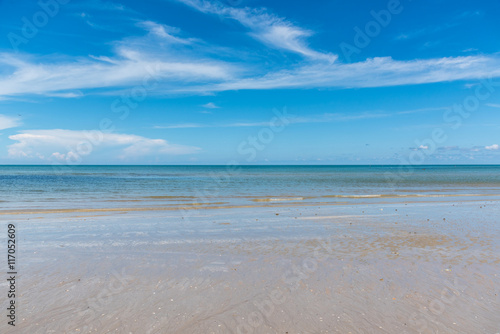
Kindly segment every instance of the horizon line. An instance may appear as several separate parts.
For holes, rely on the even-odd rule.
[[[260,164],[172,164],[168,165],[162,164],[95,164],[67,165],[59,164],[61,165],[41,164],[0,164],[0,167],[5,167],[9,166],[13,167],[20,166],[45,167],[53,167],[57,168],[72,167],[107,167],[105,166],[113,167],[133,167],[131,166],[140,167],[226,167],[230,166],[251,167],[285,167],[289,166],[294,167],[306,167],[310,166],[319,167],[395,167],[410,167],[417,168],[421,167],[444,166],[500,166],[500,164],[425,164],[419,165],[397,164],[264,164],[266,165]]]

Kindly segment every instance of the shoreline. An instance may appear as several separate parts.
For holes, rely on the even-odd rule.
[[[285,208],[291,206],[303,207],[324,206],[343,206],[384,205],[389,205],[395,203],[417,204],[420,203],[424,204],[429,203],[444,203],[453,202],[450,200],[428,200],[396,202],[387,201],[386,198],[399,199],[405,199],[411,196],[403,197],[373,197],[373,199],[385,199],[385,201],[371,202],[328,202],[276,201],[269,204],[225,205],[220,205],[222,202],[217,202],[205,204],[200,204],[196,203],[179,205],[175,204],[169,204],[160,206],[146,207],[122,207],[100,208],[74,208],[64,209],[60,208],[33,210],[0,210],[0,215],[22,215],[72,213],[97,212],[124,212],[147,211],[174,211],[197,210],[232,209],[269,208]],[[494,194],[456,194],[458,195],[440,196],[415,196],[415,198],[433,198],[456,197],[495,197],[500,195]],[[494,202],[499,200],[472,199],[466,200],[464,199],[459,202],[478,202],[487,201]],[[356,199],[367,199],[365,197]]]

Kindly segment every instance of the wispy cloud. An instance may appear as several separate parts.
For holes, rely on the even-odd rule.
[[[208,61],[199,62],[186,60],[173,61],[163,57],[129,49],[121,48],[110,62],[105,62],[90,58],[53,63],[44,63],[31,57],[8,54],[0,54],[0,64],[12,68],[11,73],[0,77],[0,96],[11,96],[23,94],[44,94],[65,93],[69,90],[81,90],[86,89],[120,87],[131,85],[142,84],[146,78],[153,78],[164,84],[172,84],[178,82],[202,82],[207,80],[214,81],[231,79],[231,66],[215,61]]]
[[[190,39],[185,39],[174,36],[174,34],[178,34],[180,31],[180,29],[161,24],[151,21],[142,21],[136,24],[147,31],[151,34],[161,38],[171,43],[187,44],[191,44],[196,39],[188,38]]]
[[[500,104],[486,103],[486,107],[487,106],[495,108],[500,108]]]
[[[5,115],[0,114],[0,130],[8,129],[9,128],[13,128],[21,125],[21,122],[19,118]]]
[[[499,146],[495,144],[490,146],[474,146],[470,147],[450,146],[431,147],[427,145],[421,145],[418,147],[409,147],[408,149],[412,151],[425,151],[426,155],[428,155],[429,159],[436,159],[439,161],[450,161],[468,159],[473,160],[478,159],[486,161],[494,156],[494,152],[491,152],[499,149]]]
[[[242,122],[238,123],[218,124],[214,124],[192,123],[186,123],[160,126],[159,125],[152,127],[158,129],[173,129],[196,128],[217,128],[240,127],[256,127],[269,126],[271,122],[267,122]]]
[[[178,0],[204,13],[214,14],[221,17],[235,20],[250,30],[249,35],[263,43],[273,48],[286,50],[295,53],[317,60],[326,60],[332,62],[338,59],[336,55],[319,52],[309,47],[305,41],[305,39],[314,33],[309,30],[301,28],[287,21],[268,12],[264,9],[258,9],[229,7],[217,2],[213,2],[202,0]]]
[[[73,92],[99,88],[107,90],[142,84],[146,78],[153,77],[158,84],[156,88],[151,94],[177,94],[181,93],[204,94],[211,92],[234,90],[254,90],[306,88],[342,88],[377,87],[422,84],[461,80],[474,80],[483,78],[500,76],[500,57],[490,56],[451,57],[408,61],[398,61],[388,57],[369,59],[365,61],[351,64],[307,64],[290,69],[267,73],[261,75],[255,70],[250,77],[243,65],[208,59],[186,59],[172,60],[169,54],[151,53],[146,51],[120,47],[114,57],[91,57],[83,59],[53,62],[44,62],[37,58],[4,53],[0,55],[0,65],[11,70],[0,78],[0,97],[10,97],[18,95],[37,94],[67,97],[76,97],[81,95]]]
[[[212,102],[209,102],[203,105],[202,106],[202,107],[210,109],[215,109],[220,108],[220,107],[216,105],[216,104]]]
[[[422,108],[409,110],[399,111],[395,113],[398,114],[403,115],[406,114],[411,114],[428,112],[435,111],[443,111],[449,109],[449,107],[430,107],[426,108]]]
[[[67,5],[73,8],[83,8],[102,11],[109,11],[126,12],[124,11],[131,12],[135,12],[122,4],[110,1],[92,0],[86,0],[85,2],[81,2],[71,3]]]
[[[308,88],[329,87],[348,88],[393,86],[432,83],[461,80],[477,79],[489,77],[500,77],[500,56],[469,56],[467,57],[451,57],[405,61],[394,60],[390,57],[379,57],[356,63],[348,64],[341,64],[337,63],[328,65],[320,64],[306,65],[293,70],[283,70],[278,72],[270,73],[260,77],[246,78],[214,85],[213,90],[264,89],[287,88]]]
[[[10,158],[39,159],[50,161],[74,161],[85,156],[98,153],[104,153],[108,156],[127,160],[142,156],[175,155],[190,154],[197,153],[200,149],[196,147],[174,144],[170,143],[163,139],[153,139],[131,134],[105,133],[100,133],[96,134],[90,131],[81,131],[58,129],[51,130],[27,130],[15,135],[8,136],[10,140],[18,141],[8,147],[8,153]]]
[[[104,28],[92,21],[91,17],[88,13],[84,12],[80,13],[80,16],[87,25],[91,27],[91,28],[104,30]]]
[[[438,146],[437,151],[457,151],[461,149],[457,146],[445,146],[443,147],[439,147]]]
[[[406,113],[407,112],[386,113],[388,112],[363,112],[365,113],[353,114],[331,113],[327,113],[305,117],[290,115],[287,116],[287,124],[325,123],[326,122],[337,122],[372,119],[383,118],[389,117],[394,115]],[[219,128],[242,127],[267,127],[272,125],[270,121],[256,121],[248,122],[240,121],[242,122],[224,123],[186,123],[166,125],[157,125],[152,128],[159,129],[174,129],[197,128]]]
[[[306,43],[306,38],[313,33],[262,9],[227,7],[220,3],[201,0],[178,0],[201,12],[237,21],[247,28],[251,36],[272,47],[303,55],[305,59],[294,60],[274,69],[264,65],[266,61],[242,62],[226,52],[226,56],[220,56],[214,50],[219,46],[208,45],[194,37],[186,36],[177,28],[151,21],[137,20],[132,23],[145,30],[143,35],[129,37],[110,43],[114,48],[106,55],[90,55],[86,57],[38,56],[5,52],[0,54],[0,99],[36,94],[56,97],[75,98],[87,93],[121,94],[124,89],[143,84],[146,78],[154,78],[155,86],[147,94],[185,94],[198,95],[235,90],[299,89],[322,88],[355,88],[411,85],[464,80],[475,80],[487,77],[500,77],[500,55],[477,55],[400,61],[387,57],[372,58],[361,62],[345,64],[335,60],[336,56],[315,50]],[[266,57],[256,53],[260,61]],[[204,108],[212,109],[209,102]],[[110,2],[112,9],[117,5]]]

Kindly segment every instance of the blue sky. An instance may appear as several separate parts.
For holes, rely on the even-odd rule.
[[[49,0],[27,1],[2,0],[0,8],[0,164],[225,164],[231,162],[243,164],[500,164],[500,20],[500,3],[492,1],[346,1],[318,0],[312,5],[306,1],[203,0],[105,1]]]

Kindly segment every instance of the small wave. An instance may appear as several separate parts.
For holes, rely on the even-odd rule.
[[[374,194],[370,195],[325,195],[321,197],[326,198],[375,198],[390,197],[395,196],[393,197],[398,197],[398,195],[387,195],[377,194]]]
[[[369,195],[325,195],[321,197],[326,198],[351,198],[355,199],[364,198],[403,198],[422,197],[426,198],[439,197],[464,197],[487,196],[500,196],[497,194],[371,194]]]
[[[194,196],[171,196],[164,195],[160,196],[146,196],[142,198],[153,199],[188,199],[197,198]]]
[[[265,202],[284,201],[299,201],[305,199],[302,197],[294,197],[290,198],[260,198],[252,199],[252,201],[257,202]]]

